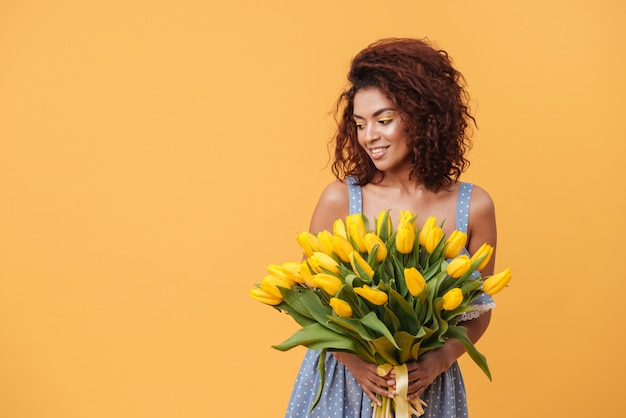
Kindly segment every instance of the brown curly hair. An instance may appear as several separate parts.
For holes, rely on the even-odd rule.
[[[427,39],[390,38],[377,41],[362,51],[353,59],[348,77],[351,87],[342,93],[336,104],[337,131],[335,137],[335,150],[332,171],[337,178],[348,176],[356,177],[360,185],[371,183],[379,172],[358,142],[356,128],[353,118],[354,95],[361,89],[378,88],[396,105],[406,127],[412,158],[410,177],[425,185],[429,190],[436,191],[449,186],[468,168],[470,162],[463,156],[471,146],[468,130],[468,120],[475,125],[475,121],[468,108],[469,97],[464,87],[465,81],[461,73],[454,69],[446,51],[434,49]]]

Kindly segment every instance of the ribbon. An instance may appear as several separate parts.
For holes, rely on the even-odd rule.
[[[396,394],[393,399],[382,398],[382,407],[373,402],[374,409],[373,414],[373,418],[410,418],[413,416],[422,416],[425,412],[423,408],[427,403],[420,399],[409,402],[407,401],[409,380],[408,379],[408,369],[406,364],[395,366],[387,364],[377,366],[377,374],[382,377],[386,376],[393,368],[395,372],[396,383],[395,392]],[[395,414],[391,413],[391,405],[392,403]]]
[[[407,400],[409,379],[408,381],[408,370],[406,364],[394,366],[396,382],[396,390],[395,388],[396,396],[394,397],[395,409],[395,418],[410,418],[411,415],[409,411],[409,403]]]

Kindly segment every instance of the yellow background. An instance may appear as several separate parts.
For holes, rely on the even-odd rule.
[[[291,319],[248,298],[248,289],[265,274],[265,265],[300,259],[294,233],[305,229],[322,187],[331,180],[326,146],[334,125],[328,113],[344,84],[350,58],[370,42],[388,36],[428,36],[449,52],[468,81],[479,126],[470,155],[473,164],[463,178],[485,187],[496,201],[499,226],[498,270],[511,265],[515,276],[509,288],[498,296],[492,325],[478,347],[488,358],[494,378],[490,383],[467,357],[462,358],[472,417],[571,417],[619,415],[623,409],[624,345],[624,180],[626,68],[626,7],[623,1],[338,1],[157,1],[3,0],[0,4],[0,416],[8,418],[282,417],[304,348],[283,354],[270,348],[296,329]]]

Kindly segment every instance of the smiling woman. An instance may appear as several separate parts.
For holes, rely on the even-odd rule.
[[[474,118],[469,114],[462,76],[452,66],[447,54],[432,47],[428,41],[416,39],[386,39],[372,44],[354,58],[348,78],[351,85],[340,97],[338,105],[340,116],[336,135],[333,172],[338,178],[323,191],[313,215],[310,227],[311,232],[332,231],[335,220],[351,214],[365,214],[370,220],[387,209],[395,219],[406,210],[418,214],[417,225],[430,216],[445,220],[443,231],[448,237],[455,228],[469,237],[462,252],[472,255],[485,243],[495,248],[496,234],[494,207],[488,194],[478,186],[457,181],[469,163],[464,155],[470,145],[466,127]],[[404,387],[392,372],[381,377],[376,366],[353,354],[338,351],[324,356],[320,351],[308,350],[300,370],[286,414],[288,418],[318,416],[342,416],[369,418],[374,414],[373,404],[382,405],[381,398],[393,398],[400,386]],[[407,401],[422,399],[426,402],[425,416],[432,418],[467,417],[467,405],[463,380],[456,359],[466,351],[458,340],[448,339],[443,346],[423,354],[415,361],[407,361],[408,379]],[[475,343],[482,335],[490,322],[490,309],[495,306],[489,295],[483,294],[473,303],[472,311],[462,317],[469,338]],[[496,253],[480,272],[492,275]],[[321,359],[325,364],[323,380],[317,366]],[[320,381],[325,382],[318,402],[317,395]],[[368,300],[368,294],[359,294]]]

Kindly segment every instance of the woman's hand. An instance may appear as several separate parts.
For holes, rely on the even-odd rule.
[[[335,352],[333,354],[337,361],[341,362],[350,372],[361,387],[366,395],[376,404],[381,405],[381,402],[377,395],[385,397],[393,398],[393,393],[387,387],[388,376],[382,377],[378,376],[377,371],[377,366],[367,362],[355,355],[347,353]]]
[[[449,368],[450,364],[441,354],[435,351],[431,351],[420,357],[418,361],[407,363],[409,385],[407,395],[407,400],[411,401],[420,398],[428,386],[442,373]],[[392,384],[395,388],[395,375]]]

